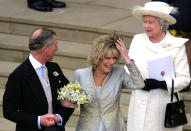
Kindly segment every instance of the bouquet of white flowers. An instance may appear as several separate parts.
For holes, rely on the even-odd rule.
[[[70,101],[75,102],[77,105],[78,107],[80,104],[84,104],[82,105],[86,106],[90,103],[92,98],[91,98],[90,94],[86,91],[82,90],[82,88],[78,82],[77,81],[74,83],[69,83],[65,86],[61,88],[57,91],[58,95],[58,100],[62,100],[66,99]]]

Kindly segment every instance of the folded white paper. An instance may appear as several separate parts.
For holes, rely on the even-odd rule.
[[[152,78],[159,80],[159,81],[164,80],[166,79],[164,78],[168,78],[173,79],[175,77],[174,72],[173,61],[172,56],[168,56],[166,57],[165,57],[157,59],[150,61],[147,62],[149,73],[149,77]]]

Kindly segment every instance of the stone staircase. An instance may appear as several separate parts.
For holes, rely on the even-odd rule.
[[[119,31],[123,36],[124,40],[128,48],[133,35],[136,33],[142,32],[141,23],[134,19],[131,15],[130,8],[133,6],[141,4],[150,0],[118,0],[118,3],[114,0],[67,0],[64,2],[68,3],[68,7],[64,9],[56,9],[52,12],[47,13],[34,11],[27,8],[26,4],[26,0],[1,0],[0,3],[0,131],[14,131],[15,127],[15,124],[3,118],[2,113],[2,98],[7,78],[12,71],[22,62],[28,57],[29,50],[28,49],[28,41],[31,31],[38,27],[47,27],[53,29],[57,34],[59,49],[56,53],[53,61],[56,61],[61,67],[64,73],[71,82],[73,79],[73,71],[78,68],[82,68],[87,67],[86,60],[91,48],[92,40],[101,35],[115,31]],[[191,92],[182,93],[182,98],[185,100],[187,116],[188,114],[189,123],[184,126],[184,131],[191,131],[191,96]],[[123,90],[120,101],[121,109],[126,123],[127,117],[128,105],[130,97],[130,90]],[[66,131],[74,131],[78,118],[80,110],[77,108],[66,125]],[[119,64],[123,63],[121,60]]]

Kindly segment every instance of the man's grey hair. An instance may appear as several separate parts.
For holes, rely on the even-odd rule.
[[[53,44],[53,36],[57,34],[54,32],[54,31],[47,28],[39,28],[33,31],[31,36],[29,40],[29,49],[32,51],[37,51],[41,49],[44,45],[46,45],[51,46],[49,45]],[[39,34],[38,35],[34,35],[35,31],[38,31],[36,30],[41,30]]]

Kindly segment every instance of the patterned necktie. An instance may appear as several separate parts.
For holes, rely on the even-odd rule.
[[[43,73],[43,77],[47,83],[48,81],[48,73],[47,69],[45,65],[42,65],[41,67],[43,71],[42,75]]]
[[[43,78],[44,78],[44,67],[40,66],[42,67],[40,67],[36,69],[39,75]]]

